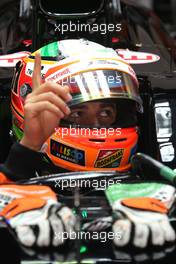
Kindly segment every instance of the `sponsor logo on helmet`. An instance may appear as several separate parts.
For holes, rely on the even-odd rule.
[[[82,150],[73,148],[69,146],[63,144],[51,139],[50,150],[51,154],[57,157],[66,161],[67,161],[83,166],[85,166],[85,152]]]
[[[97,159],[96,159],[94,167],[97,168],[114,168],[119,166],[122,158],[123,156],[124,149],[118,149],[114,150],[101,150],[98,155]]]
[[[32,62],[27,62],[25,69],[25,74],[30,77],[32,77],[33,73],[34,65],[34,61]],[[45,75],[49,69],[50,69],[51,65],[46,65],[48,64],[43,65],[42,63],[41,70],[41,76],[43,79]]]
[[[92,65],[90,66],[94,65],[101,64],[107,64],[114,65],[112,64],[116,65],[119,65],[119,62],[114,60],[106,59],[103,60],[103,59],[99,60],[96,60],[88,61],[88,66]]]
[[[54,74],[49,77],[47,77],[47,81],[56,81],[58,78],[70,73],[71,73],[69,69],[70,68],[67,68],[61,71],[58,71]]]

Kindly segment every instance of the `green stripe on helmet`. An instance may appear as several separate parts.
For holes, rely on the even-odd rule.
[[[40,54],[42,55],[40,56],[47,57],[55,57],[59,55],[59,53],[58,42],[53,42],[39,49]]]

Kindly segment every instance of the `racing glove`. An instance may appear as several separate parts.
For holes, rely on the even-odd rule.
[[[83,224],[82,229],[83,230],[89,232],[100,232],[104,230],[106,230],[111,227],[112,223],[112,218],[111,216],[109,217],[104,217],[98,218],[89,222]]]
[[[116,246],[121,247],[125,246],[132,242],[133,245],[140,248],[144,248],[151,243],[154,246],[162,246],[166,242],[172,242],[176,240],[176,235],[174,230],[169,221],[168,213],[173,204],[175,195],[175,188],[169,185],[159,183],[149,182],[151,183],[144,182],[146,183],[127,183],[115,185],[110,186],[106,191],[107,197],[112,207],[114,214],[114,222],[112,227],[114,234],[120,233],[120,240],[118,236],[114,236],[114,242]]]
[[[40,247],[47,247],[51,246],[56,247],[64,244],[67,239],[69,239],[71,232],[73,232],[75,223],[75,217],[71,210],[67,207],[59,203],[56,198],[56,194],[48,187],[44,186],[28,186],[8,185],[4,185],[0,187],[0,192],[1,208],[0,216],[4,219],[9,226],[14,230],[18,240],[23,246],[31,247],[35,246]],[[65,236],[63,235],[65,232]]]

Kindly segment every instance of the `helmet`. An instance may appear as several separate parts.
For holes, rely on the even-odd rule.
[[[75,39],[71,40],[64,40],[51,43],[43,47],[39,50],[42,58],[42,67],[41,72],[42,78],[46,81],[53,81],[63,85],[69,85],[73,100],[69,104],[72,111],[70,116],[63,119],[53,133],[44,144],[43,151],[45,157],[55,165],[61,168],[72,171],[105,170],[112,170],[123,171],[130,168],[130,159],[136,150],[138,139],[136,116],[136,109],[142,112],[142,102],[138,90],[138,82],[134,71],[129,64],[124,61],[113,49],[107,48],[99,44],[82,39]],[[23,106],[26,95],[32,91],[32,77],[35,54],[35,52],[17,64],[12,85],[12,98],[13,132],[19,141],[23,134],[24,109]],[[93,118],[98,115],[99,121],[96,123]]]

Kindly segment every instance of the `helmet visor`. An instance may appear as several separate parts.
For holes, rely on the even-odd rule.
[[[126,73],[115,70],[98,70],[94,71],[83,72],[77,75],[71,75],[66,78],[59,81],[60,85],[69,85],[73,100],[69,102],[69,106],[73,106],[82,103],[94,100],[110,98],[130,99],[138,103],[139,110],[142,110],[142,101],[139,94],[138,88],[138,84],[133,77]]]

